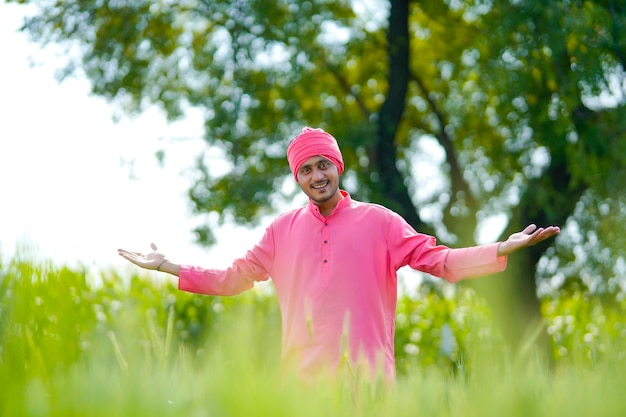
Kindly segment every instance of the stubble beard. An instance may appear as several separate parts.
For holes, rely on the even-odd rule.
[[[313,195],[309,195],[309,198],[315,203],[325,203],[329,201],[335,197],[338,192],[338,185],[336,185],[332,187],[332,191],[329,191],[328,195],[322,196],[318,198],[314,197]]]

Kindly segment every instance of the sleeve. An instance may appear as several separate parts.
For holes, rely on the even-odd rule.
[[[260,242],[247,252],[244,256],[233,261],[231,266],[225,269],[207,269],[199,266],[181,265],[179,275],[178,288],[184,291],[202,294],[224,296],[235,295],[252,288],[255,282],[269,279],[274,257],[274,242],[272,229],[270,225],[266,230],[264,235]]]
[[[488,275],[504,271],[507,264],[507,256],[497,256],[498,243],[456,249],[452,249],[444,245],[438,245],[434,237],[416,232],[404,219],[397,215],[392,218],[388,229],[389,255],[391,262],[395,269],[408,265],[412,268],[446,280],[453,283],[464,279]]]
[[[452,249],[448,249],[448,253],[444,265],[444,273],[443,278],[450,282],[457,282],[464,279],[478,277],[492,274],[504,271],[507,265],[507,256],[497,256],[499,242],[485,245],[464,248]]]

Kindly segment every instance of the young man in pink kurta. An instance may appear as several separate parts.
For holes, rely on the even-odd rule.
[[[282,315],[282,363],[295,370],[304,378],[324,372],[336,373],[348,369],[374,375],[381,373],[390,379],[395,376],[394,341],[397,283],[397,270],[405,266],[454,282],[464,279],[503,271],[506,266],[506,255],[518,249],[532,245],[559,232],[558,227],[538,228],[532,225],[501,243],[458,249],[437,245],[434,237],[418,233],[399,215],[382,206],[352,200],[349,194],[339,188],[339,178],[344,169],[342,157],[335,138],[320,129],[306,128],[288,147],[288,160],[295,179],[310,199],[307,205],[280,215],[268,227],[259,243],[225,270],[175,264],[156,251],[145,255],[120,249],[120,255],[142,267],[168,272],[179,277],[179,288],[186,291],[212,295],[233,295],[252,288],[255,282],[273,279]]]

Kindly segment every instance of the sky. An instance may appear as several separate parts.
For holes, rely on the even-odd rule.
[[[209,263],[218,268],[247,246],[255,243],[262,231],[227,225],[217,231],[218,245],[210,250],[196,245],[191,231],[199,220],[192,215],[186,194],[191,182],[185,170],[193,164],[195,157],[203,148],[201,119],[192,115],[186,120],[170,125],[156,108],[136,117],[114,121],[114,107],[103,99],[89,95],[89,81],[77,77],[59,82],[54,74],[65,62],[52,47],[44,49],[28,40],[27,35],[18,31],[26,8],[0,2],[0,55],[3,61],[0,79],[0,246],[0,255],[4,260],[18,253],[62,265],[104,268],[127,266],[127,262],[117,255],[117,247],[148,252],[150,242],[155,242],[161,251],[180,263]],[[154,153],[166,148],[165,166],[159,165]]]

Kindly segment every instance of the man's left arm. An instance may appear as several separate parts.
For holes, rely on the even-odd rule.
[[[523,231],[512,234],[506,241],[478,246],[446,250],[446,255],[441,270],[434,269],[435,275],[454,283],[465,279],[494,274],[506,270],[507,256],[518,250],[532,246],[553,236],[560,232],[560,228],[552,226],[538,229],[536,225],[529,225]]]

